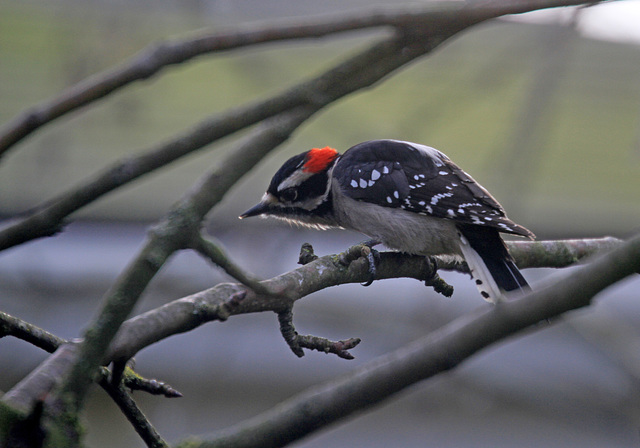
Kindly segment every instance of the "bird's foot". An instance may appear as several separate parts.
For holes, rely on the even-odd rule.
[[[367,282],[362,284],[364,286],[370,286],[377,276],[377,265],[380,259],[380,253],[371,247],[381,243],[379,241],[373,240],[369,240],[351,247],[339,255],[339,262],[345,266],[349,266],[354,261],[361,258],[365,258],[368,263],[368,268],[369,278]]]
[[[362,286],[370,286],[376,278],[377,272],[377,264],[380,259],[380,253],[372,247],[381,243],[376,240],[371,239],[366,241],[362,243],[362,256],[366,258],[368,262],[369,279],[366,283],[362,283]]]

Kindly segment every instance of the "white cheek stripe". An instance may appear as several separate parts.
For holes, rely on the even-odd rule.
[[[314,174],[310,172],[306,172],[302,170],[298,170],[278,185],[278,192],[282,191],[288,188],[298,186],[311,177]]]

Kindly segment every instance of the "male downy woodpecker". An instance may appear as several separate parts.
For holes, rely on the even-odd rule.
[[[535,238],[532,232],[510,220],[499,203],[484,188],[440,151],[420,144],[394,140],[374,140],[357,144],[342,154],[331,148],[315,148],[291,158],[277,171],[260,203],[242,214],[240,218],[262,215],[272,216],[303,225],[319,228],[339,227],[358,231],[392,249],[407,253],[427,256],[448,255],[464,258],[483,298],[494,303],[505,299],[509,293],[528,289],[528,284],[516,266],[501,237],[500,232]]]

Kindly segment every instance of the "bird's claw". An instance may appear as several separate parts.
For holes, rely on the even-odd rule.
[[[369,279],[366,283],[362,283],[362,286],[370,286],[376,278],[377,274],[377,264],[380,259],[380,255],[378,251],[372,248],[373,245],[379,244],[379,242],[374,240],[369,240],[363,244],[362,253],[363,257],[367,258],[368,264]]]

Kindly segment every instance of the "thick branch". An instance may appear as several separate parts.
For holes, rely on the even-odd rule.
[[[373,406],[415,383],[453,368],[474,354],[490,345],[537,323],[575,309],[589,305],[594,295],[610,285],[640,270],[640,235],[591,262],[557,283],[531,293],[518,300],[483,309],[457,319],[414,343],[379,358],[341,378],[313,388],[248,421],[222,432],[211,440],[199,443],[192,440],[180,446],[194,448],[232,447],[236,448],[261,447],[279,447],[300,439],[317,430],[345,417]]]
[[[3,402],[20,410],[25,411],[31,408],[36,400],[43,399],[48,396],[51,390],[60,383],[61,379],[68,370],[77,353],[78,344],[63,344],[36,369],[24,378],[2,397]]]

